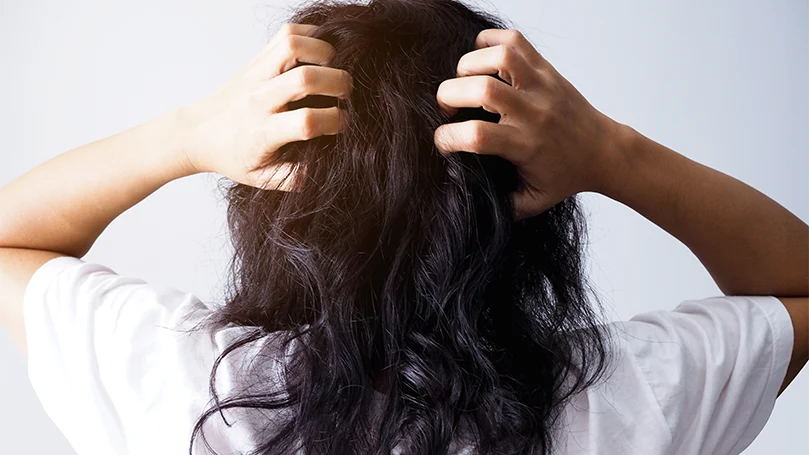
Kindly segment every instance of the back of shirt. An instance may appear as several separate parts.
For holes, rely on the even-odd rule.
[[[155,287],[137,278],[121,276],[106,266],[64,256],[45,263],[33,276],[25,293],[24,312],[29,353],[29,377],[44,409],[79,454],[186,454],[195,422],[211,402],[208,378],[217,355],[251,327],[229,327],[217,333],[213,341],[205,332],[182,333],[213,311],[192,294],[175,289]],[[778,299],[770,296],[725,296],[681,302],[674,310],[646,312],[608,326],[615,342],[615,361],[606,380],[574,397],[563,412],[563,429],[558,435],[559,454],[740,454],[760,432],[771,413],[791,355],[793,335],[790,317]],[[247,413],[235,409],[211,416],[204,428],[208,443],[220,454],[248,452],[257,441]],[[272,333],[226,356],[217,374],[217,390],[223,398],[245,379],[244,375],[261,348],[276,341]],[[282,368],[289,353],[270,345],[273,355],[261,359],[279,387],[283,387]],[[459,438],[452,452],[469,455],[474,451]],[[195,453],[206,453],[200,437],[195,445]],[[271,413],[261,413],[265,418],[283,418]],[[222,423],[223,415],[232,426]]]

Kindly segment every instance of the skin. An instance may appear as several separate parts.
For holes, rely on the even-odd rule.
[[[774,295],[785,304],[796,330],[793,354],[781,392],[807,362],[809,348],[809,227],[780,205],[746,184],[684,157],[600,113],[515,30],[487,30],[479,33],[474,50],[458,61],[458,77],[443,82],[435,96],[448,114],[461,107],[481,107],[501,115],[499,124],[475,121],[443,125],[435,131],[435,143],[440,152],[498,153],[518,166],[526,187],[514,195],[518,219],[536,215],[569,196],[584,191],[597,192],[625,204],[684,242],[698,257],[726,295]],[[215,172],[243,184],[292,191],[295,177],[285,169],[256,170],[260,161],[286,143],[341,131],[338,108],[283,111],[284,104],[313,93],[344,97],[351,91],[351,75],[327,66],[334,50],[326,43],[306,36],[313,27],[288,23],[253,61],[210,97],[108,138],[71,150],[37,167],[0,190],[0,287],[6,291],[0,297],[0,321],[27,359],[22,309],[24,290],[33,273],[47,260],[60,256],[83,257],[110,222],[166,183],[201,172]],[[291,69],[297,62],[321,64]],[[485,75],[498,73],[508,84]]]

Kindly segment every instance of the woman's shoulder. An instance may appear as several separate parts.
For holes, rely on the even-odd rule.
[[[613,373],[600,384],[578,395],[566,410],[574,446],[592,444],[601,448],[615,442],[631,452],[654,453],[739,453],[750,444],[761,431],[770,415],[790,357],[792,333],[788,314],[773,296],[717,296],[702,299],[684,300],[672,310],[659,310],[640,313],[624,321],[615,321],[609,324],[615,351]],[[575,436],[577,432],[588,435],[584,440]]]

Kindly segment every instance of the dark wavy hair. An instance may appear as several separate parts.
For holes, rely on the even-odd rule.
[[[337,53],[330,65],[353,75],[354,89],[348,100],[313,95],[290,104],[288,108],[338,106],[345,111],[346,127],[340,134],[286,144],[264,164],[291,163],[306,172],[295,193],[232,184],[226,189],[228,223],[234,248],[227,302],[211,314],[203,326],[213,333],[228,326],[252,328],[219,355],[209,378],[213,403],[198,420],[191,439],[191,450],[207,418],[230,407],[286,414],[284,419],[271,422],[267,413],[253,417],[259,443],[250,454],[282,454],[389,453],[398,444],[404,454],[444,454],[456,438],[465,437],[478,453],[551,453],[561,411],[571,396],[596,383],[609,362],[608,338],[594,308],[600,307],[583,273],[584,218],[574,195],[540,215],[517,222],[510,194],[522,185],[516,166],[497,156],[460,152],[443,156],[433,144],[434,131],[441,124],[466,120],[499,121],[499,115],[480,109],[461,109],[450,119],[440,109],[435,96],[440,82],[455,77],[460,56],[473,50],[476,36],[484,29],[507,27],[503,20],[454,0],[310,1],[294,11],[288,22],[318,25],[312,36],[332,43]],[[221,360],[235,350],[271,334],[276,338],[263,346],[269,359],[278,348],[291,353],[283,368],[283,384],[219,398],[214,379]],[[250,360],[254,384],[271,385],[261,375],[271,368],[262,355]],[[382,403],[375,414],[375,395]],[[375,383],[385,390],[375,394]]]

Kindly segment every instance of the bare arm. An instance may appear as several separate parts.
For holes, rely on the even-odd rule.
[[[626,125],[618,125],[621,146],[616,151],[613,170],[600,192],[609,197],[630,207],[683,242],[701,261],[725,295],[770,295],[778,297],[785,305],[793,321],[795,340],[791,362],[779,393],[783,391],[805,364],[809,355],[809,303],[806,297],[809,293],[809,226],[782,206],[757,190],[730,176],[696,162],[644,136]]]
[[[0,250],[11,248],[48,251],[81,258],[87,253],[97,238],[116,217],[170,181],[196,172],[188,163],[179,142],[180,121],[178,111],[174,111],[136,127],[56,156],[0,189]]]
[[[25,290],[32,275],[45,262],[59,256],[83,257],[104,229],[119,215],[168,182],[196,172],[187,162],[178,144],[178,114],[175,111],[123,132],[64,153],[42,164],[0,189],[0,290],[0,321],[26,360],[27,350],[23,316],[23,302]]]
[[[646,137],[625,125],[619,125],[623,130],[623,141],[614,172],[600,193],[628,206],[668,232],[689,247],[707,269],[721,290],[727,295],[765,295],[802,297],[809,295],[809,226],[782,206],[752,187],[721,172],[694,161]]]

